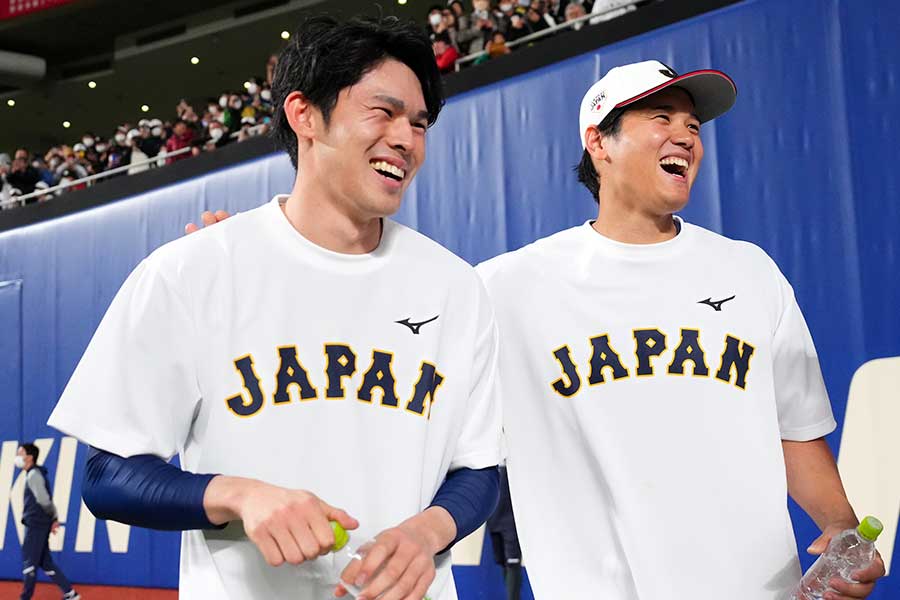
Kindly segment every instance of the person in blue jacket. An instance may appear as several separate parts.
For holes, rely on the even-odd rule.
[[[23,566],[23,589],[20,600],[30,600],[34,592],[38,568],[42,569],[56,584],[63,592],[63,600],[78,600],[82,597],[76,592],[64,574],[55,564],[51,556],[49,546],[49,535],[56,532],[59,527],[56,508],[53,502],[46,468],[37,463],[40,450],[34,443],[24,443],[18,448],[15,462],[16,466],[25,471],[24,503],[22,521],[25,527],[24,541],[22,546]]]

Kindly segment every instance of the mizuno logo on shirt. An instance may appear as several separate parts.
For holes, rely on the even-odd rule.
[[[424,321],[418,322],[411,322],[409,317],[395,322],[406,326],[410,329],[413,334],[418,335],[422,326],[438,319],[439,315],[437,315],[432,318]]]
[[[731,297],[716,301],[712,301],[711,297],[697,302],[699,303],[708,305],[713,308],[715,311],[720,312],[722,309],[722,305],[727,302],[734,299],[737,296],[733,295]]]

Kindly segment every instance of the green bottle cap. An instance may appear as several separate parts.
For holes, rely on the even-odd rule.
[[[861,537],[869,541],[874,542],[883,530],[883,524],[876,518],[872,516],[866,516],[857,528],[857,531]]]
[[[330,521],[334,536],[334,543],[331,550],[334,552],[341,550],[349,541],[349,535],[345,529],[336,521]]]

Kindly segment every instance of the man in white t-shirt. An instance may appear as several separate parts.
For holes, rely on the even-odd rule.
[[[278,141],[299,171],[292,192],[216,227],[166,244],[140,263],[117,294],[49,420],[51,425],[93,446],[84,483],[84,501],[99,516],[153,528],[182,530],[180,598],[289,599],[317,600],[343,594],[328,554],[336,540],[329,520],[353,530],[351,544],[376,539],[364,561],[351,563],[340,579],[364,588],[359,598],[455,600],[448,547],[483,522],[496,504],[500,422],[495,386],[497,330],[484,288],[474,269],[432,241],[386,218],[399,208],[402,196],[425,157],[425,134],[443,105],[440,77],[428,41],[419,27],[390,18],[339,23],[326,17],[306,20],[280,57],[273,86],[278,111],[273,126]],[[178,453],[184,472],[165,462]]]
[[[511,494],[525,563],[537,600],[584,597],[608,600],[757,600],[783,598],[798,581],[800,570],[787,504],[789,493],[824,531],[809,551],[820,554],[833,534],[857,524],[824,436],[835,427],[813,343],[791,287],[773,261],[759,247],[720,236],[673,216],[686,205],[704,153],[699,126],[729,110],[737,94],[732,80],[718,70],[678,74],[658,61],[616,67],[590,88],[581,102],[579,136],[585,149],[578,176],[599,203],[598,218],[479,265],[497,316],[500,333],[500,369]],[[855,576],[861,583],[834,582],[826,598],[864,598],[885,570],[881,560]]]

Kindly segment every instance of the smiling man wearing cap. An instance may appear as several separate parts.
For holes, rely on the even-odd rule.
[[[735,102],[736,86],[726,74],[709,70],[680,74],[655,60],[615,68],[588,90],[581,103],[579,136],[585,153],[576,173],[599,204],[598,218],[478,266],[494,303],[501,337],[500,363],[510,485],[525,563],[537,600],[584,597],[618,600],[692,599],[771,600],[785,597],[801,575],[787,504],[789,493],[824,531],[810,550],[819,554],[833,534],[857,524],[824,437],[835,425],[813,343],[791,287],[773,261],[758,246],[729,239],[688,223],[673,214],[686,206],[703,157],[701,124],[725,113]],[[835,599],[865,597],[884,570],[880,557],[872,567],[855,575],[860,584],[834,583]]]

